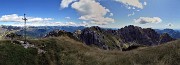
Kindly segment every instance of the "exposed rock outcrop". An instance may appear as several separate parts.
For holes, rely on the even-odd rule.
[[[123,41],[124,42],[128,43],[129,42],[133,42],[144,45],[157,45],[158,43],[159,37],[160,35],[154,31],[154,30],[149,28],[145,29],[143,29],[140,27],[135,26],[131,25],[129,26],[127,26],[118,30],[118,34],[117,34]]]
[[[176,40],[174,39],[171,37],[170,37],[168,33],[165,33],[161,35],[160,38],[159,44],[160,42],[160,44],[172,41],[172,40]]]
[[[91,45],[92,44],[104,49],[107,49],[118,48],[117,44],[115,39],[117,39],[112,37],[115,37],[111,34],[107,32],[108,31],[97,26],[92,26],[94,27],[87,28],[82,30],[81,34],[79,35],[79,39],[83,41],[88,45]]]
[[[78,38],[74,35],[72,34],[74,33],[63,31],[65,30],[55,30],[50,32],[44,36],[45,38],[48,37],[56,37],[63,36],[67,36],[73,39],[78,40]]]
[[[88,27],[82,30],[77,30],[77,31],[73,33],[60,30],[57,30],[53,31],[46,35],[46,37],[56,37],[64,35],[71,37],[71,38],[80,40],[86,44],[87,45],[94,45],[100,48],[105,49],[109,49],[109,50],[113,49],[117,49],[122,50],[122,48],[123,46],[128,47],[134,46],[138,47],[138,45],[149,46],[156,45],[168,42],[174,40],[174,39],[167,34],[160,35],[154,30],[150,28],[143,28],[136,26],[130,25],[123,28],[116,30],[108,29],[104,29],[97,26]]]
[[[156,45],[168,42],[174,40],[174,39],[167,34],[165,35],[161,35],[159,34],[154,30],[150,28],[144,28],[144,29],[140,27],[131,25],[130,25],[128,26],[127,26],[123,28],[117,30],[105,29],[101,28],[97,26],[90,27],[82,30],[81,33],[80,35],[79,33],[79,39],[83,41],[88,45],[92,45],[92,44],[104,49],[120,49],[120,46],[121,48],[123,44],[136,44],[145,45],[149,46]]]

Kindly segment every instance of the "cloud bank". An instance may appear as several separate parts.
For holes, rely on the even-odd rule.
[[[25,17],[29,20],[27,20],[27,25],[30,26],[86,26],[89,24],[85,22],[78,23],[72,22],[55,22],[53,18],[47,18],[33,17]],[[0,22],[16,22],[12,25],[15,26],[23,26],[24,24],[24,20],[22,20],[23,16],[19,16],[18,14],[12,14],[8,15],[4,15],[0,17]],[[67,17],[65,18],[69,18],[71,17]]]
[[[62,9],[63,8],[67,8],[69,5],[71,3],[77,0],[62,0],[60,5]]]
[[[81,0],[77,1],[73,3],[72,3],[71,7],[76,10],[76,11],[80,13],[81,16],[78,18],[81,20],[90,22],[94,24],[103,25],[105,25],[109,23],[115,22],[116,21],[112,18],[108,17],[106,17],[107,13],[110,13],[110,16],[113,16],[113,12],[112,14],[109,9],[106,8],[99,4],[101,3],[97,2],[95,1],[97,0]],[[63,1],[65,0],[62,0],[61,4],[63,4]]]
[[[115,0],[115,1],[120,3],[124,5],[125,5],[126,8],[130,10],[133,10],[133,13],[132,14],[128,14],[128,17],[135,15],[135,12],[139,12],[140,10],[138,9],[144,9],[144,6],[148,5],[147,4],[147,2],[145,1],[143,2],[139,0]]]
[[[158,23],[162,22],[162,19],[158,17],[151,17],[153,18],[149,17],[141,17],[138,19],[134,19],[134,22],[137,23],[141,24],[154,23]]]
[[[13,14],[9,15],[3,15],[0,19],[1,22],[25,22],[22,20],[23,16],[19,16],[16,14]],[[55,19],[52,18],[47,18],[33,17],[27,17],[28,21],[26,22],[37,22],[50,21]]]
[[[138,0],[115,0],[115,1],[125,4],[127,6],[132,6],[138,8],[143,9],[143,4]],[[147,4],[146,2],[145,5]]]
[[[171,26],[175,26],[171,23],[168,23],[166,26],[173,27]]]
[[[84,22],[80,23],[70,22],[31,22],[27,23],[27,26],[88,26],[88,23]],[[15,23],[11,26],[24,26],[24,23],[22,22],[18,22],[16,23]]]

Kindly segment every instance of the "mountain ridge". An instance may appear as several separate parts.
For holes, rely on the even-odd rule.
[[[173,41],[168,43],[156,46],[150,47],[139,48],[134,50],[124,52],[117,50],[104,50],[93,47],[88,46],[67,36],[62,36],[58,37],[53,37],[40,39],[32,40],[27,41],[31,44],[34,44],[34,46],[41,49],[45,51],[45,53],[42,53],[38,54],[38,49],[34,48],[26,48],[26,49],[22,46],[18,44],[13,44],[9,41],[11,40],[1,40],[0,43],[0,60],[1,58],[0,63],[2,65],[136,65],[134,64],[143,65],[178,65],[180,61],[180,54],[178,53],[179,51],[180,46],[179,44],[180,40]]]
[[[180,39],[180,31],[171,29],[166,28],[168,29],[164,29],[162,30],[156,29],[156,31],[160,34],[167,33],[172,37],[178,39]]]
[[[93,45],[97,46],[97,47],[102,49],[109,50],[117,49],[122,50],[124,46],[125,48],[127,45],[127,48],[133,46],[152,46],[162,44],[171,41],[175,40],[167,34],[163,34],[161,35],[159,34],[154,30],[150,28],[143,28],[136,26],[130,25],[123,28],[116,30],[108,29],[104,29],[97,26],[88,27],[84,29],[80,30],[78,30],[75,32],[71,34],[68,34],[71,32],[60,31],[54,32],[46,36],[53,36],[57,37],[63,35],[65,33],[72,38],[72,37],[82,41],[83,42],[87,45]]]

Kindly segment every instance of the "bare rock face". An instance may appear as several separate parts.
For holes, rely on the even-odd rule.
[[[150,40],[155,44],[159,43],[159,37],[160,35],[154,30],[150,28],[145,28],[147,29],[143,29],[144,33],[150,38],[148,39],[152,39]]]
[[[127,43],[128,42],[133,42],[144,45],[157,45],[159,40],[159,37],[160,35],[154,31],[155,30],[149,28],[145,29],[143,29],[139,27],[131,25],[129,26],[127,26],[118,30],[118,34],[116,35],[120,35],[119,36],[123,41]]]
[[[150,28],[144,28],[144,29],[140,27],[131,25],[130,25],[128,26],[127,26],[123,28],[116,30],[107,29],[103,29],[97,26],[95,26],[88,28],[82,30],[80,36],[79,34],[79,39],[80,39],[86,43],[88,45],[92,45],[92,44],[102,48],[105,49],[116,49],[120,48],[122,44],[131,43],[132,43],[132,42],[137,44],[150,46],[155,45],[157,45],[161,43],[165,43],[169,41],[171,41],[174,39],[172,38],[167,34],[165,35],[161,35],[159,34],[154,30]]]
[[[67,34],[67,32],[62,30],[55,30],[50,32],[46,35],[44,36],[46,37],[56,37]]]
[[[160,38],[159,44],[160,42],[160,44],[172,41],[172,40],[176,40],[174,39],[173,38],[168,35],[170,34],[165,33],[161,35]]]
[[[106,38],[105,40],[106,35],[102,33],[106,32],[104,31],[106,30],[99,28],[101,27],[96,26],[92,26],[94,27],[87,28],[83,30],[82,31],[80,35],[79,36],[80,39],[88,45],[92,45],[92,44],[104,49],[108,49],[108,45],[105,44],[106,40],[105,42]]]
[[[50,32],[44,36],[47,37],[56,37],[63,36],[67,36],[76,40],[78,39],[72,34],[74,33],[63,31],[65,30],[55,30],[51,32]]]
[[[144,33],[143,29],[139,27],[137,27],[130,25],[131,26],[127,26],[123,28],[122,27],[119,31],[118,29],[118,33],[117,36],[118,34],[123,41],[123,42],[127,42],[125,43],[129,42],[133,42],[146,45],[151,45],[153,43],[148,37],[146,34],[147,33]],[[144,43],[145,42],[147,43]]]
[[[154,30],[150,28],[143,28],[136,26],[130,25],[123,28],[116,30],[108,29],[104,29],[97,26],[88,27],[82,30],[77,30],[77,31],[73,33],[59,30],[57,31],[53,31],[46,35],[46,37],[51,37],[51,36],[55,37],[65,35],[75,39],[77,39],[83,42],[87,45],[93,45],[103,49],[110,49],[108,50],[115,49],[120,49],[122,50],[123,45],[130,45],[130,46],[135,44],[142,45],[151,46],[160,44],[168,42],[174,40],[174,39],[167,34],[160,35]]]

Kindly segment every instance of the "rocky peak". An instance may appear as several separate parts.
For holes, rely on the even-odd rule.
[[[101,37],[98,32],[99,31],[101,31],[100,27],[96,26],[91,26],[93,27],[86,28],[82,30],[80,35],[77,36],[81,39],[79,40],[81,40],[87,44],[87,45],[91,45],[92,44],[96,45],[100,47],[100,46],[104,46],[103,45],[98,39],[100,37]]]
[[[164,34],[160,36],[154,29],[148,28],[144,28],[144,29],[140,27],[131,25],[127,26],[123,28],[116,30],[108,29],[104,29],[97,26],[94,26],[86,28],[82,30],[78,30],[74,32],[74,34],[72,33],[60,30],[56,31],[53,31],[46,35],[49,36],[55,36],[55,37],[59,36],[66,35],[70,37],[75,38],[82,41],[83,42],[88,45],[94,45],[100,48],[105,49],[122,49],[121,46],[122,48],[124,44],[129,45],[137,44],[140,45],[145,45],[149,46],[153,45],[157,45],[161,43],[165,43],[173,40],[175,40],[168,35],[169,34]]]
[[[126,35],[129,34],[141,34],[142,28],[136,26],[130,25],[129,26],[125,26],[125,27],[118,30],[119,33],[118,34]]]
[[[140,29],[142,28],[137,26],[132,25],[126,26],[123,28],[120,29],[132,29],[130,30],[135,29]]]
[[[53,37],[64,36],[68,35],[66,36],[72,36],[74,35],[70,32],[67,32],[63,30],[55,30],[53,31],[52,31],[45,35],[45,37]]]
[[[166,32],[174,32],[174,30],[172,29],[167,29],[169,28],[163,30]]]
[[[132,43],[134,43],[142,45],[147,45],[149,46],[154,45],[158,45],[160,43],[164,43],[170,41],[174,40],[167,34],[163,35],[160,38],[160,36],[154,29],[148,28],[143,28],[136,26],[130,25],[128,26],[124,26],[126,27],[117,30],[105,29],[103,29],[97,26],[95,26],[88,28],[82,30],[80,36],[79,34],[79,38],[83,41],[88,45],[89,45],[93,44],[98,46],[99,47],[103,48],[110,49],[113,47],[120,48],[121,44]]]
[[[165,33],[160,36],[160,40],[159,43],[161,44],[167,42],[171,42],[169,41],[176,40],[171,37],[171,35],[170,37],[168,33]]]
[[[147,29],[143,29],[143,31],[150,39],[151,37],[151,39],[154,43],[158,43],[159,39],[159,35],[160,36],[155,30],[150,28],[145,28]]]
[[[86,28],[92,31],[96,31],[103,32],[105,30],[103,29],[98,26],[93,26],[89,28]]]

